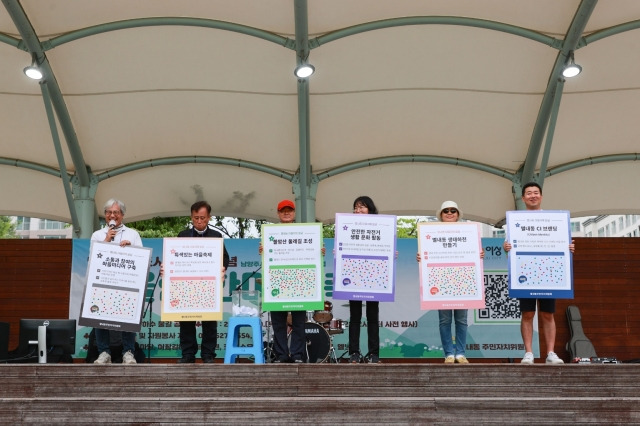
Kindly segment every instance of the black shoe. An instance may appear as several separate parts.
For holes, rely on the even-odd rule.
[[[178,359],[177,363],[182,364],[195,363],[195,357],[185,356],[181,357],[183,358]]]
[[[350,357],[349,362],[354,364],[362,362],[361,361],[361,355],[358,353],[354,353],[350,355]]]
[[[375,364],[380,363],[379,355],[375,354],[371,354],[368,361],[369,363],[373,363]]]
[[[203,357],[202,360],[203,363],[214,363],[214,358],[209,356],[207,357]]]
[[[296,359],[292,362],[297,363],[303,363],[305,362],[301,359]]]

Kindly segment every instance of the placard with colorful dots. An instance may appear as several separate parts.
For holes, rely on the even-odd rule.
[[[316,290],[317,272],[315,267],[311,266],[309,267],[289,267],[273,267],[269,268],[269,287],[264,290],[270,295],[272,300],[313,300],[316,296]]]
[[[508,253],[509,297],[514,298],[563,298],[570,299],[574,297],[571,247],[572,241],[571,233],[570,212],[566,211],[534,210],[507,211],[506,241],[511,245]]]
[[[164,274],[162,282],[162,299],[161,320],[166,321],[214,321],[223,319],[223,284],[224,278],[222,274],[224,247],[224,242],[223,238],[177,237],[163,239]]]
[[[390,275],[389,258],[385,256],[367,256],[345,255],[341,257],[343,281],[336,283],[336,290],[341,291],[357,288],[375,292],[388,290],[390,283]]]
[[[484,274],[482,259],[481,232],[480,224],[473,222],[420,222],[418,226],[418,253],[420,260],[417,265],[420,273],[420,284],[421,310],[435,309],[485,309]]]
[[[169,287],[166,292],[169,298],[168,305],[169,307],[168,312],[175,312],[187,310],[191,310],[198,311],[215,309],[217,300],[216,290],[217,292],[216,277],[172,277],[168,283]]]
[[[127,289],[111,288],[107,286],[102,286],[94,284],[92,287],[91,297],[89,302],[91,312],[99,317],[108,317],[126,320],[134,320],[139,313],[136,310],[138,299],[140,295],[139,292]]]
[[[382,301],[390,302],[395,300],[396,255],[396,225],[397,217],[392,215],[366,214],[349,214],[337,213],[335,221],[335,247],[333,291],[333,298],[343,300]]]
[[[428,276],[428,285],[426,287],[430,294],[435,297],[453,298],[458,297],[477,297],[479,291],[476,280],[476,264],[470,264],[452,265],[444,264],[427,264]]]
[[[565,274],[565,260],[563,254],[541,254],[520,252],[516,254],[516,269],[515,274],[516,280],[511,287],[515,288],[530,288],[535,287],[556,288],[560,289],[566,287]]]
[[[137,332],[141,329],[142,317],[145,301],[144,297],[150,268],[152,249],[144,247],[126,246],[122,248],[119,244],[93,240],[90,243],[89,259],[77,325],[118,331]]]
[[[323,278],[322,225],[318,223],[288,223],[286,224],[266,224],[262,226],[262,310],[267,311],[286,311],[319,310],[324,308],[324,294],[322,286]]]

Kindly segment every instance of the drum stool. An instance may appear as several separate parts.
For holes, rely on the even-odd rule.
[[[233,316],[229,318],[227,336],[226,347],[224,361],[225,364],[234,363],[238,355],[252,355],[255,359],[255,364],[264,364],[264,358],[262,338],[262,323],[260,317],[249,317]],[[249,347],[243,347],[239,346],[239,332],[241,327],[251,327],[252,333],[253,346]]]

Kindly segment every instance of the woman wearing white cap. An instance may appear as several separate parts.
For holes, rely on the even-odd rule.
[[[465,353],[467,330],[467,309],[448,309],[444,310],[439,310],[439,328],[442,345],[445,358],[444,362],[448,364],[457,363],[465,364],[469,362],[466,357]],[[437,213],[437,219],[443,222],[457,222],[462,218],[463,214],[454,201],[444,201]],[[455,349],[453,342],[451,328],[453,318],[455,321]],[[481,258],[484,258],[484,251],[481,251]],[[420,256],[418,252],[417,259],[419,263]]]

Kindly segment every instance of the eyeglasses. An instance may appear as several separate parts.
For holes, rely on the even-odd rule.
[[[449,214],[454,214],[458,213],[458,210],[453,208],[451,209],[447,208],[442,210],[442,213]]]
[[[105,211],[105,215],[116,215],[116,216],[121,214],[121,211],[117,211],[107,210]]]

